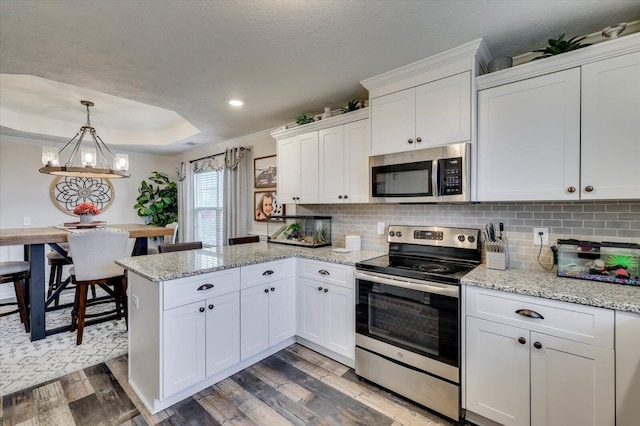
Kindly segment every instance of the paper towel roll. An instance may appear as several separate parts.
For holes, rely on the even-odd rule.
[[[361,236],[356,234],[347,234],[345,238],[345,248],[350,249],[354,251],[358,251],[361,250]]]

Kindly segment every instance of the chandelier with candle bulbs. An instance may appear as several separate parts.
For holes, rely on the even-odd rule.
[[[58,147],[44,146],[42,152],[42,162],[44,166],[38,170],[42,173],[64,176],[85,177],[109,179],[114,178],[127,178],[131,176],[128,172],[129,162],[128,155],[119,153],[113,154],[91,125],[89,108],[95,105],[90,101],[83,100],[79,102],[87,108],[87,123],[81,127],[77,134],[58,151]],[[71,148],[68,160],[61,166],[60,156],[67,148]],[[87,146],[82,147],[82,141],[88,141]],[[79,154],[79,160],[74,164]],[[76,141],[75,145],[71,144]]]

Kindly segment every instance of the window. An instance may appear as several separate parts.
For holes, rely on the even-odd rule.
[[[202,241],[205,246],[221,246],[223,243],[222,239],[223,229],[223,171],[219,170],[194,174],[194,217],[195,241]]]

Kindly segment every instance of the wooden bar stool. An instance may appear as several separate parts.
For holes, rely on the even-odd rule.
[[[26,333],[30,331],[29,315],[25,298],[26,289],[30,266],[28,261],[7,261],[5,262],[0,262],[0,284],[9,283],[13,282],[16,296],[16,303],[2,303],[2,305],[8,305],[17,304],[18,309],[1,314],[0,316],[6,316],[12,314],[19,313],[21,321],[24,325]]]

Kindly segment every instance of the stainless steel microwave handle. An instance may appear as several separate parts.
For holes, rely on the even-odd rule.
[[[440,195],[439,191],[438,182],[438,164],[439,162],[437,157],[436,159],[432,160],[432,166],[433,164],[432,171],[433,195],[433,196],[437,196],[436,197]]]
[[[356,272],[355,277],[356,279],[399,287],[414,290],[451,297],[458,298],[459,296],[459,287],[445,284],[439,284],[417,283],[401,280]]]

